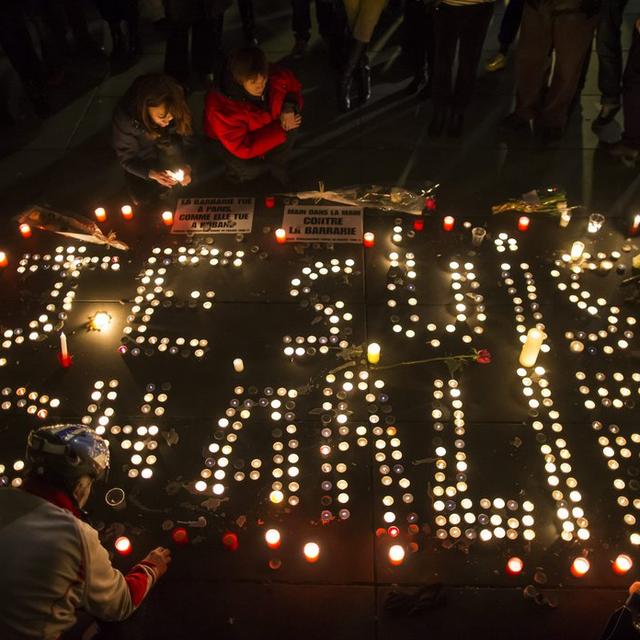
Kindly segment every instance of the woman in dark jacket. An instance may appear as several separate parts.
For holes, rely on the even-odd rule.
[[[113,117],[113,145],[121,165],[125,172],[126,181],[134,203],[146,202],[163,195],[178,184],[185,186],[191,182],[191,169],[187,156],[192,134],[192,117],[182,89],[172,78],[159,74],[149,74],[137,78],[117,105]]]

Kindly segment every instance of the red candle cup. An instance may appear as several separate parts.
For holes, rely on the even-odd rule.
[[[30,238],[32,235],[32,230],[30,226],[26,223],[23,223],[19,225],[19,231],[23,238]]]
[[[235,551],[239,548],[239,543],[238,538],[236,534],[231,532],[228,532],[223,535],[222,540],[222,545],[230,551]]]
[[[612,567],[615,573],[619,575],[624,575],[632,568],[633,564],[631,557],[625,554],[619,554],[614,562],[612,563]]]
[[[167,226],[172,226],[173,224],[173,212],[171,211],[164,211],[162,214],[162,219],[163,223]]]
[[[189,543],[189,538],[187,530],[183,527],[178,527],[173,530],[171,536],[174,543],[178,545],[185,545]]]
[[[281,537],[280,532],[276,529],[270,529],[265,532],[265,539],[267,546],[271,549],[276,549],[280,547],[281,541]]]
[[[590,568],[590,564],[587,558],[581,556],[576,558],[575,558],[571,566],[571,572],[574,577],[578,578],[582,578],[588,572]]]
[[[443,228],[445,231],[449,231],[453,230],[455,222],[455,218],[452,216],[447,216],[443,218]]]
[[[276,204],[276,200],[275,196],[265,196],[264,202],[266,207],[269,208],[274,208]]]
[[[414,230],[420,232],[424,230],[424,219],[422,218],[418,218],[413,221],[413,226]]]
[[[133,217],[133,211],[131,206],[129,205],[125,205],[121,207],[121,211],[122,217],[126,220],[131,220]]]
[[[119,536],[115,541],[114,545],[117,552],[121,555],[128,555],[132,550],[132,545],[129,539],[125,536]]]
[[[527,216],[521,216],[518,220],[518,230],[523,232],[528,230],[527,229],[529,228],[530,220]]]
[[[96,219],[98,222],[102,222],[106,221],[107,216],[106,211],[103,207],[97,207],[94,212]]]
[[[373,232],[365,232],[363,236],[363,245],[368,248],[370,248],[374,246],[375,242],[375,236]]]
[[[280,244],[282,244],[286,243],[286,231],[282,228],[277,228],[275,232],[276,241]]]
[[[507,561],[506,570],[509,575],[517,575],[521,573],[524,567],[523,561],[518,557],[512,557]]]
[[[425,199],[425,209],[429,211],[433,211],[436,209],[437,203],[436,198],[433,196],[427,196]]]
[[[0,267],[6,267],[8,264],[8,258],[7,254],[3,251],[0,251]]]

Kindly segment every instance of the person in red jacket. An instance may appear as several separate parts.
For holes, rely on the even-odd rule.
[[[209,138],[220,141],[226,166],[226,177],[233,182],[244,182],[268,173],[285,186],[289,183],[287,164],[294,140],[294,133],[302,124],[301,110],[302,106],[301,85],[293,73],[288,70],[269,65],[263,52],[258,47],[246,47],[233,52],[230,56],[220,89],[209,92],[206,98],[204,116],[204,131]]]

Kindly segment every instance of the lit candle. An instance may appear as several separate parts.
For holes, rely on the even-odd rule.
[[[380,359],[381,349],[380,345],[376,343],[372,343],[368,345],[367,352],[367,359],[370,364],[375,364],[379,363]]]
[[[235,372],[239,373],[244,371],[244,364],[242,359],[241,358],[237,358],[233,360],[233,365]]]
[[[392,545],[389,549],[388,555],[391,564],[395,566],[402,564],[405,556],[405,550],[403,546],[399,545]]]
[[[588,222],[588,226],[587,231],[590,233],[594,233],[598,232],[601,228],[604,222],[604,216],[598,213],[592,213],[589,217]]]
[[[612,564],[613,569],[616,574],[623,575],[625,574],[633,567],[633,562],[629,555],[623,554],[619,554],[616,559]]]
[[[519,363],[524,367],[533,367],[535,364],[545,336],[543,332],[536,328],[533,328],[529,330],[519,358]]]
[[[121,207],[121,211],[122,217],[126,220],[131,220],[133,217],[133,211],[131,206],[129,205],[124,205]]]
[[[415,219],[413,222],[413,227],[415,231],[423,231],[424,227],[424,219],[422,217]]]
[[[172,226],[173,224],[173,212],[171,211],[165,211],[162,213],[162,217],[163,223],[167,226]]]
[[[267,546],[271,549],[276,549],[280,547],[281,541],[281,537],[280,532],[276,529],[268,529],[265,534],[265,539]]]
[[[114,545],[117,552],[121,555],[128,555],[132,550],[132,545],[129,539],[125,536],[119,536],[115,541]]]
[[[578,557],[574,559],[571,568],[571,572],[574,577],[580,578],[584,576],[588,572],[590,568],[590,564],[587,558],[582,557]]]
[[[631,235],[637,235],[640,230],[640,213],[636,214],[635,214],[633,218],[631,227],[630,232]]]
[[[286,231],[282,228],[277,228],[275,232],[276,239],[279,244],[283,244],[286,243]]]
[[[445,216],[443,219],[443,229],[446,231],[450,231],[454,228],[455,220],[453,216]]]
[[[23,223],[19,225],[19,231],[21,235],[25,238],[30,238],[32,234],[32,231],[30,226],[26,223]]]
[[[523,569],[524,565],[523,561],[518,557],[510,557],[507,563],[506,570],[508,574],[513,575],[517,575],[521,573]]]
[[[276,203],[276,200],[275,196],[265,196],[264,203],[265,201],[265,206],[268,208],[274,208]]]
[[[365,247],[370,248],[374,246],[375,240],[375,236],[373,232],[365,232],[363,236],[363,243]]]
[[[571,247],[570,256],[573,261],[578,260],[582,256],[585,246],[584,242],[579,241],[575,241]]]
[[[530,219],[526,216],[521,216],[518,220],[518,230],[523,232],[527,230],[529,226],[530,222]]]
[[[168,172],[171,177],[179,183],[181,184],[183,181],[185,176],[184,171],[185,170],[180,169],[176,169],[178,170]]]
[[[318,544],[314,542],[309,542],[304,545],[303,552],[306,560],[310,563],[314,563],[318,560],[320,552],[320,548]]]
[[[107,217],[106,211],[103,207],[99,207],[95,209],[94,213],[96,218],[99,222],[103,222],[105,221]]]
[[[567,227],[572,217],[572,213],[570,209],[564,204],[558,206],[560,213],[560,221],[559,223],[560,227]]]
[[[8,257],[5,251],[0,251],[0,267],[6,267],[8,264]]]
[[[68,359],[69,356],[68,351],[67,338],[64,332],[60,332],[60,350],[61,358],[64,360]]]

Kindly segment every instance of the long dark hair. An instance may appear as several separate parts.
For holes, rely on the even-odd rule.
[[[183,88],[171,77],[161,74],[148,74],[139,77],[135,80],[130,89],[134,106],[134,114],[141,123],[150,137],[155,138],[161,136],[161,130],[154,122],[149,113],[149,107],[158,107],[162,105],[173,115],[176,133],[183,136],[192,134],[192,115],[186,101]]]

